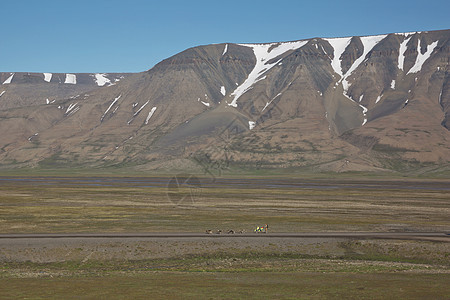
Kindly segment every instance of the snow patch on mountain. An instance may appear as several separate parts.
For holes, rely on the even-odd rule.
[[[392,80],[391,85],[391,89],[395,89],[396,85],[396,80]]]
[[[149,100],[141,106],[133,115],[131,119],[127,122],[128,125],[132,124],[131,123],[135,118],[143,109],[149,102],[151,100]]]
[[[368,110],[367,107],[364,106],[354,100],[344,92],[343,95],[344,96],[351,101],[357,104],[358,104],[359,107],[362,108],[363,111],[362,111],[364,119],[361,126],[365,125],[367,121],[367,114]]]
[[[417,32],[412,32],[400,33],[396,33],[396,35],[401,35],[406,37],[407,36],[413,35],[419,33],[419,34],[423,32],[419,31],[415,31]]]
[[[409,38],[405,39],[400,45],[399,51],[398,62],[398,68],[401,70],[403,70],[404,65],[405,53],[407,49],[407,44],[411,38],[410,36]]]
[[[375,103],[375,104],[379,102],[381,100],[382,96],[383,95],[379,95],[376,100]]]
[[[323,47],[323,46],[324,45],[320,44],[321,49],[323,53],[327,55],[329,57],[328,53],[327,53]]]
[[[248,121],[249,126],[249,130],[251,130],[256,126],[256,122],[252,121]]]
[[[120,95],[114,99],[110,105],[106,110],[102,116],[100,120],[102,122],[108,112],[121,97],[121,95]]]
[[[365,106],[361,105],[358,105],[363,109],[363,114],[364,118],[363,122],[361,126],[364,126],[367,122],[367,114],[368,110]]]
[[[133,117],[137,116],[144,107],[148,104],[150,100],[149,100],[141,106],[134,114]]]
[[[344,91],[347,92],[350,85],[347,79],[357,68],[366,58],[366,57],[369,53],[380,41],[384,39],[387,35],[379,35],[377,36],[371,36],[361,37],[360,39],[363,45],[364,51],[362,55],[357,59],[355,61],[349,69],[341,80],[342,80]]]
[[[69,116],[73,114],[79,110],[80,108],[80,106],[76,106],[79,104],[77,103],[73,103],[75,104],[70,104],[65,113],[66,116]]]
[[[104,86],[105,84],[109,84],[110,86],[111,82],[110,79],[109,79],[105,76],[108,75],[103,73],[103,74],[98,73],[93,76],[95,76],[95,80],[94,80],[98,86]]]
[[[342,72],[341,61],[340,57],[344,52],[347,47],[350,43],[352,37],[347,37],[345,38],[341,38],[323,39],[326,40],[333,47],[334,51],[333,58],[331,62],[331,65],[334,71],[342,77],[343,76]],[[322,48],[325,54],[325,51],[322,46]]]
[[[35,133],[35,134],[28,138],[29,139],[27,140],[31,142],[33,138],[39,135],[39,133]]]
[[[209,103],[202,101],[201,102],[202,104],[208,107],[210,106],[210,103]]]
[[[224,50],[222,54],[222,56],[226,54],[228,50],[228,44],[226,44],[224,48]]]
[[[15,73],[11,73],[10,77],[9,77],[2,83],[5,84],[10,84],[11,83]]]
[[[420,50],[421,49],[420,42],[420,38],[418,41],[418,45],[417,50],[418,48],[418,54],[414,66],[409,70],[407,74],[420,72],[424,63],[431,55],[434,50],[438,44],[438,41],[433,42],[431,45],[428,45],[426,50],[424,54],[422,54]]]
[[[6,91],[2,91],[0,94],[0,96],[1,98]]]
[[[51,81],[52,77],[53,74],[51,73],[43,73],[44,77],[44,81],[49,82]]]
[[[274,101],[277,97],[282,95],[282,93],[279,93],[268,102],[266,104],[262,110],[261,112],[262,112]]]
[[[271,68],[280,63],[281,59],[273,63],[267,63],[271,60],[287,52],[288,51],[298,49],[305,45],[308,41],[299,41],[295,42],[278,43],[262,44],[241,44],[239,45],[252,48],[256,59],[256,63],[253,69],[250,73],[245,81],[240,85],[231,93],[230,97],[234,97],[232,101],[229,106],[237,107],[237,100],[245,93],[249,90],[253,88],[253,85],[260,81],[265,79],[267,77],[263,75],[268,72]]]
[[[75,109],[75,106],[79,103],[74,103],[76,104],[69,104],[69,106],[66,111],[66,114],[70,112],[74,107]]]
[[[76,84],[76,75],[74,74],[66,74],[65,82],[63,83],[68,84]]]
[[[110,84],[113,85],[118,82],[122,79],[126,78],[122,75],[123,76],[121,76],[118,78],[114,78],[114,84]]]
[[[226,95],[226,91],[225,86],[221,86],[221,90],[220,90],[222,95],[225,96]]]
[[[157,108],[158,107],[153,107],[149,113],[145,121],[146,126],[147,125],[150,119],[153,115]]]

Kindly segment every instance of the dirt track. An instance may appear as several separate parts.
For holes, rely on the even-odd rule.
[[[15,239],[25,239],[29,240],[38,239],[68,239],[72,238],[83,239],[109,238],[114,239],[139,238],[149,238],[153,239],[158,238],[179,238],[183,239],[194,238],[247,238],[260,239],[283,238],[335,238],[358,239],[385,239],[408,240],[439,240],[445,242],[450,242],[450,233],[434,232],[321,232],[317,233],[309,232],[303,233],[255,233],[233,234],[221,233],[223,234],[189,233],[63,233],[41,234],[0,234],[0,240]]]

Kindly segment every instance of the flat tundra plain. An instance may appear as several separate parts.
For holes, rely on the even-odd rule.
[[[122,295],[141,297],[151,290],[162,297],[185,295],[174,293],[177,289],[194,297],[226,298],[245,294],[251,298],[270,295],[278,298],[340,296],[344,297],[380,295],[381,287],[386,296],[449,298],[446,283],[450,278],[449,260],[450,194],[449,182],[444,180],[415,180],[295,179],[241,178],[215,179],[182,175],[171,177],[0,177],[0,258],[2,265],[0,276],[1,297],[70,296],[70,290],[61,288],[65,278],[75,279],[72,292],[79,286],[85,295],[93,297],[116,296],[129,289],[124,287],[114,294],[106,289],[96,289],[97,284],[120,286],[116,282],[132,285],[153,282],[147,289],[138,288]],[[50,236],[39,238],[10,238],[6,235],[60,234],[59,239]],[[171,290],[163,289],[156,278],[166,278],[166,282],[181,282]],[[269,224],[269,234],[253,234],[254,227]],[[241,289],[230,291],[220,284],[222,279]],[[341,283],[326,287],[324,277]],[[27,286],[21,295],[14,287],[20,287],[27,280]],[[212,284],[207,288],[199,288],[208,277]],[[266,285],[257,284],[257,278],[266,278]],[[395,286],[387,285],[388,280],[400,282]],[[305,287],[298,280],[307,280],[311,283]],[[405,292],[412,287],[416,288],[416,293]],[[40,288],[43,284],[50,286],[47,291]],[[93,279],[87,283],[80,278]],[[429,232],[439,236],[426,236]],[[73,235],[63,238],[64,233]],[[210,229],[214,234],[205,234]],[[231,229],[235,234],[226,234]]]

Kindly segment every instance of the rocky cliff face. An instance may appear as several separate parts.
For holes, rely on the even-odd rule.
[[[15,76],[8,82],[12,74],[0,73],[0,93],[5,90],[0,99],[0,127],[10,129],[0,132],[0,160],[5,167],[79,165],[99,167],[133,165],[143,169],[155,169],[172,167],[195,168],[209,172],[218,172],[235,166],[252,168],[293,167],[304,169],[337,171],[394,169],[399,171],[447,166],[450,158],[449,110],[450,102],[448,69],[450,30],[342,38],[318,38],[293,42],[264,44],[218,44],[191,48],[161,62],[147,72],[125,76],[119,74],[106,85],[65,97],[57,96],[65,86],[75,87],[72,76],[53,75]],[[2,101],[23,82],[24,87],[43,82],[52,83],[48,90],[43,87],[34,99],[26,89],[17,90],[15,97],[24,97],[25,101]],[[96,75],[78,75],[76,84],[93,79]]]

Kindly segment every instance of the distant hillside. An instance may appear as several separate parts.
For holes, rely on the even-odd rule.
[[[191,48],[161,62],[146,72],[135,74],[54,74],[0,73],[0,127],[7,129],[0,132],[0,162],[3,168],[29,167],[62,168],[74,166],[93,167],[130,167],[141,170],[191,169],[202,172],[219,173],[232,169],[291,168],[314,172],[376,171],[429,172],[448,169],[450,154],[450,91],[449,76],[450,30],[403,33],[361,37],[323,38],[265,44],[216,44]]]

